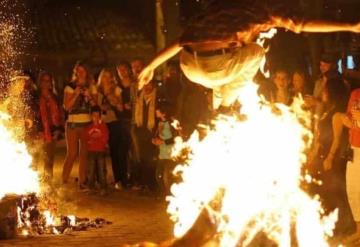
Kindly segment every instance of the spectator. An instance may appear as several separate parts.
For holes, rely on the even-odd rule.
[[[159,152],[158,161],[156,167],[156,177],[160,193],[161,196],[165,195],[170,194],[170,188],[172,181],[172,171],[175,166],[175,162],[173,162],[171,158],[171,154],[176,134],[175,130],[171,124],[171,110],[170,105],[164,103],[160,105],[156,111],[156,116],[159,120],[157,128],[155,137],[152,141],[154,145],[158,146]]]
[[[155,172],[153,162],[155,155],[155,147],[152,143],[152,139],[155,126],[155,121],[156,97],[156,90],[152,83],[150,83],[146,86],[145,86],[138,97],[135,112],[135,118],[136,130],[135,128],[136,137],[139,149],[139,179],[141,184],[144,188],[148,187],[149,188],[153,187],[155,183]]]
[[[137,129],[135,121],[135,112],[138,95],[138,77],[144,67],[144,63],[142,59],[136,57],[131,63],[131,68],[133,79],[133,85],[130,96],[131,96],[132,113],[131,130],[131,137],[130,160],[130,165],[131,181],[134,190],[139,190],[141,182],[140,179],[140,156],[139,145],[136,130]]]
[[[305,95],[309,95],[311,93],[311,89],[305,73],[301,71],[295,71],[292,76],[291,94],[295,96],[301,95],[303,98]]]
[[[114,74],[108,69],[103,69],[100,74],[98,79],[99,99],[99,105],[101,106],[103,113],[103,121],[107,124],[110,134],[109,143],[111,160],[114,179],[116,189],[120,189],[126,185],[127,175],[126,163],[123,162],[121,156],[122,148],[121,144],[122,138],[122,128],[120,120],[121,119],[121,115],[124,109],[122,99],[122,89],[116,84]]]
[[[281,103],[286,105],[290,105],[292,102],[292,96],[290,92],[289,85],[290,87],[290,80],[288,72],[282,69],[277,69],[274,74],[273,81],[274,86],[273,89],[270,94],[270,101],[274,103]]]
[[[360,233],[360,188],[358,179],[360,174],[360,123],[360,89],[355,89],[351,94],[347,110],[347,114],[351,121],[350,128],[350,144],[353,150],[353,160],[348,164],[346,174],[347,190],[349,201],[353,215],[357,225],[357,233]]]
[[[353,232],[355,225],[353,219],[346,192],[346,184],[345,175],[347,159],[346,153],[347,145],[346,135],[339,136],[339,143],[338,147],[335,151],[332,146],[335,132],[334,131],[333,119],[337,112],[344,112],[347,101],[347,89],[341,78],[331,78],[326,82],[322,92],[322,101],[324,105],[324,110],[319,119],[317,130],[314,134],[315,138],[310,157],[312,168],[313,177],[320,179],[322,182],[322,186],[315,186],[313,192],[320,195],[326,212],[329,213],[337,209],[339,210],[339,219],[336,224],[335,235],[347,235]],[[325,158],[331,157],[331,165]]]
[[[38,83],[40,91],[40,97],[39,104],[40,108],[41,120],[43,127],[44,151],[44,177],[46,181],[52,179],[53,175],[53,169],[54,163],[56,142],[60,137],[63,131],[64,120],[64,116],[58,99],[54,92],[53,83],[53,78],[51,74],[47,72],[41,72],[38,77]]]
[[[133,123],[135,123],[135,106],[137,101],[138,89],[138,78],[141,72],[144,68],[145,66],[143,60],[139,58],[135,58],[131,63],[131,70],[134,83],[134,89],[136,89],[132,91],[131,97],[133,108],[132,114],[133,112],[132,119]]]
[[[89,176],[88,180],[89,189],[93,190],[95,187],[95,176],[100,183],[101,195],[105,195],[107,193],[106,170],[106,153],[107,145],[109,138],[109,132],[106,124],[102,122],[101,117],[101,110],[99,106],[95,106],[91,108],[91,112],[92,124],[86,128],[86,137],[88,152]]]
[[[321,98],[322,94],[322,90],[324,89],[326,82],[325,75],[330,73],[332,72],[336,74],[338,73],[336,70],[337,67],[336,62],[336,58],[333,56],[329,54],[323,54],[323,55],[320,62],[320,71],[321,73],[319,78],[315,83],[314,91],[313,93],[315,98]]]
[[[132,99],[136,97],[137,91],[136,85],[132,79],[131,74],[131,69],[130,65],[126,62],[121,62],[117,67],[117,72],[120,79],[120,86],[122,90],[121,96],[123,103],[123,111],[120,118],[121,128],[121,137],[120,144],[121,142],[120,155],[120,159],[123,166],[126,169],[125,172],[127,180],[125,185],[126,187],[130,186],[131,180],[132,180],[131,171],[136,169],[134,165],[130,161],[130,148],[132,143],[131,132],[131,126],[133,109],[134,107]]]
[[[167,68],[166,73],[164,78],[162,86],[158,89],[159,93],[159,97],[161,101],[165,101],[169,103],[170,104],[172,109],[171,110],[175,115],[176,113],[175,117],[177,118],[179,101],[179,97],[181,93],[182,87],[180,79],[180,69],[178,64],[173,62],[169,62]]]
[[[95,106],[96,102],[94,98],[90,93],[89,87],[91,79],[90,73],[87,67],[84,63],[79,62],[74,65],[72,78],[71,82],[66,85],[64,89],[64,107],[68,114],[68,119],[67,117],[65,132],[67,148],[67,154],[64,162],[62,178],[63,183],[67,183],[74,163],[80,148],[79,181],[79,188],[84,189],[85,187],[87,170],[87,154],[86,135],[85,128],[91,123],[90,110],[91,106]]]
[[[326,79],[330,77],[336,77],[340,76],[336,69],[337,65],[336,64],[336,59],[333,55],[329,54],[323,54],[321,59],[320,62],[320,73],[321,73],[319,77],[315,82],[314,86],[313,95],[312,96],[308,96],[305,98],[306,102],[307,105],[315,110],[315,114],[320,115],[321,115],[321,100],[322,92],[324,88],[326,83]]]
[[[126,62],[122,62],[117,65],[117,73],[120,79],[120,83],[119,86],[121,87],[122,91],[122,96],[124,108],[123,115],[126,119],[131,121],[133,106],[132,97],[136,97],[137,92],[137,88],[135,88],[135,84],[132,78],[131,69],[130,65]]]
[[[135,58],[135,59],[131,61],[131,65],[132,73],[134,77],[137,81],[137,79],[144,68],[145,66],[143,60],[139,58]]]

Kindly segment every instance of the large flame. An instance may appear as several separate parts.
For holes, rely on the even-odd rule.
[[[15,132],[9,130],[9,122],[11,125],[11,119],[9,115],[3,112],[0,112],[0,153],[2,170],[0,174],[0,199],[9,194],[16,194],[20,195],[28,193],[38,193],[40,190],[39,178],[37,172],[31,168],[32,159],[27,150],[25,143],[17,141],[13,134]]]
[[[300,184],[304,180],[301,174],[301,169],[306,160],[305,150],[309,148],[312,137],[308,127],[310,118],[308,113],[301,109],[302,99],[296,99],[291,107],[277,104],[276,109],[257,95],[255,84],[250,83],[241,91],[240,100],[242,104],[242,117],[231,117],[223,116],[214,121],[215,127],[208,131],[207,136],[200,142],[198,133],[194,133],[187,143],[177,142],[176,151],[186,149],[191,150],[186,164],[176,167],[176,173],[181,174],[182,182],[178,184],[174,184],[171,189],[173,196],[168,198],[169,204],[168,211],[175,224],[174,233],[176,237],[181,237],[190,229],[203,210],[207,211],[217,228],[219,242],[219,246],[248,246],[258,232],[262,232],[279,246],[291,246],[292,235],[295,235],[298,246],[328,246],[327,237],[332,234],[332,230],[337,219],[336,213],[329,216],[325,216],[318,198],[312,198],[302,190]]]

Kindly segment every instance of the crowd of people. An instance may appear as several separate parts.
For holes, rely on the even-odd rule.
[[[23,129],[23,136],[17,136],[25,141],[34,159],[34,164],[42,174],[43,181],[50,183],[53,179],[53,171],[56,152],[56,143],[64,137],[66,144],[66,155],[62,169],[62,183],[71,185],[73,181],[71,175],[74,164],[79,158],[79,169],[76,178],[79,189],[85,191],[98,191],[106,196],[112,189],[127,189],[138,190],[148,194],[164,195],[169,193],[171,174],[172,169],[175,165],[171,159],[171,150],[175,137],[180,134],[180,130],[173,127],[172,123],[175,118],[185,123],[181,130],[182,136],[189,136],[199,123],[206,123],[210,118],[210,91],[189,82],[181,75],[178,65],[174,62],[169,64],[162,78],[155,80],[139,92],[136,78],[145,66],[141,59],[136,59],[131,62],[121,61],[112,68],[104,68],[95,76],[86,64],[78,61],[74,66],[70,82],[65,85],[62,93],[57,90],[53,75],[42,70],[34,80],[30,74],[18,71],[12,77],[5,94],[2,106],[12,117],[13,126]],[[105,158],[110,155],[113,179],[109,179]],[[197,105],[197,109],[192,108]]]
[[[13,121],[22,121],[25,131],[23,137],[36,160],[36,154],[41,150],[37,164],[44,163],[36,168],[43,173],[43,179],[47,182],[52,180],[57,141],[64,137],[66,141],[66,155],[62,169],[62,184],[71,184],[70,176],[75,161],[79,157],[79,168],[77,178],[78,189],[85,191],[96,191],[105,196],[113,189],[152,192],[160,197],[169,194],[170,186],[173,180],[172,171],[176,164],[171,158],[171,150],[176,136],[189,137],[199,123],[207,123],[216,114],[234,114],[234,109],[241,109],[241,102],[228,109],[217,109],[213,107],[212,91],[189,81],[183,76],[176,61],[169,63],[162,79],[152,81],[139,90],[137,79],[144,67],[142,59],[136,59],[131,62],[120,62],[113,68],[103,68],[95,78],[85,63],[79,62],[75,64],[70,82],[65,85],[62,99],[56,89],[54,79],[51,73],[41,71],[35,81],[24,72],[14,75],[4,98],[3,108],[13,117]],[[339,209],[339,219],[335,232],[340,235],[348,235],[360,228],[355,222],[360,222],[360,187],[357,183],[357,177],[360,171],[360,91],[356,83],[360,78],[360,71],[343,69],[342,74],[338,70],[336,57],[324,54],[320,63],[320,75],[313,83],[307,72],[302,70],[288,71],[285,67],[272,70],[270,80],[257,75],[255,80],[259,85],[259,91],[269,102],[290,105],[295,97],[301,96],[304,100],[304,107],[312,112],[314,141],[307,154],[308,160],[303,170],[322,182],[321,187],[315,183],[310,186],[305,186],[310,194],[319,194],[327,212]],[[106,158],[109,153],[113,178],[110,182],[106,166]],[[180,120],[181,128],[176,127],[172,124],[175,119]],[[350,136],[344,128],[349,128]]]

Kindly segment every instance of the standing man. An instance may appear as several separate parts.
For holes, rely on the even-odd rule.
[[[133,190],[138,190],[141,188],[140,183],[141,185],[140,164],[140,159],[139,146],[138,139],[136,134],[135,113],[135,109],[137,104],[138,94],[138,78],[141,72],[145,66],[143,60],[139,58],[136,58],[130,62],[131,67],[132,79],[133,81],[130,88],[130,96],[131,118],[131,126],[130,128],[131,144],[129,162],[129,167],[130,181]]]

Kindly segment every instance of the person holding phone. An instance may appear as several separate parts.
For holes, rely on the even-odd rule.
[[[78,180],[80,189],[85,189],[87,169],[86,165],[87,159],[87,154],[86,135],[85,128],[91,123],[90,108],[96,104],[94,88],[91,93],[91,78],[89,70],[84,63],[79,62],[74,65],[72,80],[64,87],[64,107],[68,114],[65,129],[65,133],[67,148],[67,152],[63,167],[62,182],[67,183],[70,176],[73,165],[79,153],[79,157],[80,161],[79,166],[79,171]]]

